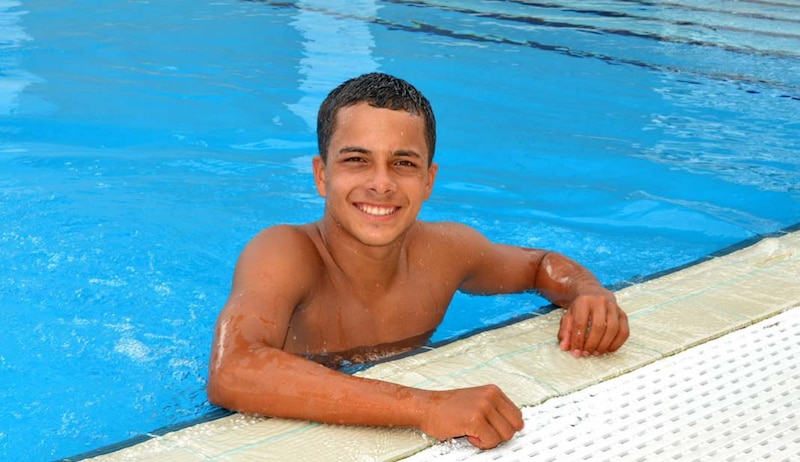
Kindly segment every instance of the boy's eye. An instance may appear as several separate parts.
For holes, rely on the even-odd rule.
[[[407,167],[416,167],[416,165],[414,162],[406,160],[401,160],[396,162],[396,165]]]

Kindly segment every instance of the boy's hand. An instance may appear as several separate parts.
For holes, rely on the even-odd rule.
[[[489,449],[511,439],[515,433],[523,428],[522,412],[495,384],[480,387],[432,392],[420,429],[427,434],[440,440],[444,440],[456,437],[467,436],[470,443],[481,449]]]
[[[618,350],[627,339],[629,335],[629,329],[627,316],[617,304],[615,297],[610,291],[604,290],[595,293],[580,295],[567,307],[566,312],[562,317],[558,337],[561,349],[565,351],[571,351],[574,357],[604,354]]]

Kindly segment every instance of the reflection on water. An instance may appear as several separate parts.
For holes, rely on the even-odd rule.
[[[38,80],[36,76],[20,68],[15,49],[27,41],[32,40],[21,24],[22,17],[27,13],[23,10],[19,10],[21,3],[17,1],[4,1],[0,6],[0,47],[2,47],[2,55],[0,55],[0,69],[2,73],[0,77],[0,114],[7,115],[14,113],[17,106],[20,93],[28,86]]]
[[[800,137],[790,135],[800,132],[800,122],[797,118],[798,101],[779,90],[756,86],[744,87],[734,82],[722,81],[684,82],[679,84],[674,77],[665,76],[665,86],[655,89],[667,104],[662,106],[672,111],[652,114],[651,123],[644,129],[657,132],[659,136],[653,145],[642,151],[642,158],[696,174],[714,176],[736,184],[754,187],[759,190],[795,194],[800,193],[800,173],[798,169],[798,153],[800,149]],[[772,100],[772,104],[764,104],[765,97]],[[788,136],[775,136],[776,132]]]
[[[369,18],[376,16],[379,8],[375,0],[357,0],[345,2],[333,2],[322,0],[301,0],[297,3],[298,13],[291,23],[302,35],[303,57],[300,61],[299,71],[301,75],[299,88],[303,94],[299,101],[286,105],[289,109],[304,120],[311,129],[316,129],[316,118],[318,107],[328,92],[337,85],[348,79],[364,73],[376,71],[379,65],[371,53],[375,46],[375,41],[369,29]]]

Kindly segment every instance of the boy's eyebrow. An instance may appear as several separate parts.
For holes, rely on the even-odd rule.
[[[363,153],[365,154],[371,152],[367,149],[359,146],[344,146],[338,150],[337,154],[350,153],[356,152],[357,153]]]
[[[396,156],[407,157],[414,157],[420,159],[420,160],[424,160],[423,158],[420,154],[413,150],[399,150],[392,153]]]

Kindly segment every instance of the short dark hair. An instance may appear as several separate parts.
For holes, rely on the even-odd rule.
[[[317,127],[318,149],[323,161],[327,161],[327,152],[332,135],[335,129],[336,115],[339,109],[360,103],[365,102],[374,107],[395,110],[403,110],[409,113],[423,117],[425,126],[425,136],[429,151],[428,162],[430,166],[434,155],[436,139],[436,123],[432,108],[427,98],[411,84],[404,80],[384,73],[375,73],[364,74],[346,81],[331,91],[322,103],[318,112]]]

